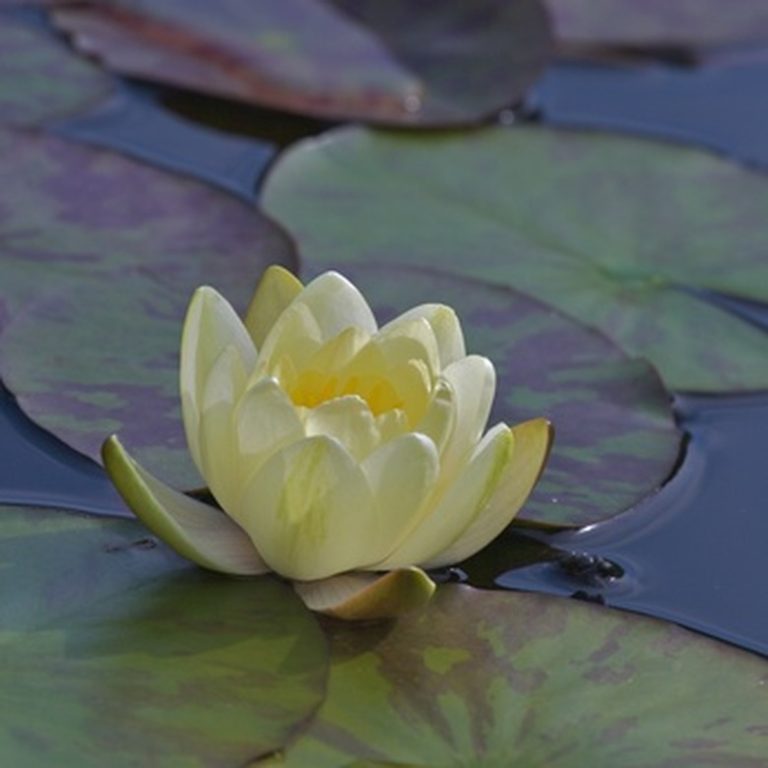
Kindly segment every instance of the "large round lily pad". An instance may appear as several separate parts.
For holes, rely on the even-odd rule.
[[[363,2],[352,0],[225,0],[212,3],[181,0],[92,0],[56,10],[54,18],[61,28],[74,35],[75,43],[119,72],[283,110],[333,119],[356,119],[409,124],[456,124],[476,121],[519,99],[550,57],[551,38],[547,16],[539,0],[468,0]]]
[[[657,46],[694,47],[764,41],[768,38],[768,6],[761,0],[626,0],[545,0],[551,12],[557,35],[563,42],[592,46],[599,45],[645,47]]]
[[[459,586],[444,586],[424,612],[400,620],[395,626],[351,627],[338,624],[327,627],[332,643],[332,664],[327,697],[315,720],[282,755],[255,763],[260,766],[331,768],[364,766],[508,768],[512,766],[660,768],[726,765],[730,768],[760,768],[768,751],[768,666],[761,658],[662,622],[573,601],[528,594],[482,592]]]
[[[84,110],[105,99],[112,91],[112,80],[108,75],[67,49],[63,44],[45,31],[24,26],[5,17],[0,18],[0,125],[30,126]]]
[[[79,768],[94,766],[179,765],[190,766],[241,765],[284,745],[294,730],[310,717],[323,698],[327,669],[327,645],[319,627],[289,586],[267,577],[240,581],[216,576],[183,563],[132,521],[71,515],[59,510],[0,507],[0,643],[0,738],[4,763],[13,766]]]
[[[477,277],[525,291],[604,331],[629,353],[650,358],[672,389],[705,391],[754,390],[768,387],[768,335],[705,299],[702,289],[760,301],[768,301],[768,179],[699,150],[609,135],[516,127],[489,129],[468,134],[413,136],[355,128],[341,129],[317,141],[307,141],[285,155],[267,179],[264,205],[291,229],[309,265],[408,261],[470,277]]]
[[[453,306],[461,318],[469,352],[486,355],[495,363],[498,378],[496,400],[489,424],[502,420],[510,424],[543,415],[555,425],[555,442],[544,475],[516,520],[531,524],[580,526],[606,519],[630,507],[660,486],[671,473],[678,458],[680,435],[675,426],[670,399],[656,373],[645,361],[629,358],[607,338],[524,295],[511,290],[432,270],[394,265],[353,265],[345,271],[365,293],[382,319],[420,303],[438,301]]]
[[[295,268],[293,248],[281,230],[254,208],[198,182],[168,174],[116,155],[51,138],[17,132],[2,132],[0,136],[4,181],[0,213],[0,374],[30,417],[82,452],[97,459],[102,441],[111,432],[118,431],[137,456],[174,484],[192,488],[200,481],[189,460],[178,410],[178,349],[185,308],[195,287],[211,283],[243,310],[263,267],[274,262]]]

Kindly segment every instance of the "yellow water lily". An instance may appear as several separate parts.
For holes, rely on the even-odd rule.
[[[505,528],[528,497],[544,466],[551,442],[551,427],[545,419],[535,419],[511,428],[501,422],[484,433],[495,390],[495,370],[487,358],[468,354],[456,312],[442,304],[419,305],[380,328],[364,297],[347,279],[335,272],[324,273],[305,286],[280,266],[266,270],[243,323],[222,295],[209,287],[198,288],[191,301],[182,333],[180,376],[182,412],[190,453],[221,510],[169,488],[133,461],[115,436],[106,441],[103,454],[108,472],[128,504],[153,532],[181,554],[204,567],[225,573],[245,575],[274,572],[292,581],[309,607],[347,619],[393,616],[428,601],[435,586],[422,569],[457,563],[481,549]]]

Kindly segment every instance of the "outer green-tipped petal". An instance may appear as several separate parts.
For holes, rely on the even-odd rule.
[[[229,574],[248,575],[264,573],[269,570],[245,532],[222,512],[173,490],[147,472],[128,455],[116,436],[112,436],[103,444],[102,453],[105,466],[116,487],[127,504],[149,529],[181,555],[205,568]]]
[[[536,419],[517,425],[512,429],[513,445],[507,464],[503,471],[503,479],[496,489],[487,505],[455,542],[437,556],[425,563],[425,567],[437,567],[462,561],[481,549],[498,536],[511,521],[527,499],[543,471],[551,446],[554,432],[551,425],[546,419]]]
[[[383,327],[382,332],[386,331],[393,326],[421,318],[425,319],[430,325],[437,343],[440,365],[443,369],[450,364],[465,357],[466,353],[464,338],[458,318],[454,310],[446,305],[438,304],[423,304],[404,313]]]
[[[307,285],[301,295],[294,300],[293,305],[302,304],[308,308],[317,322],[321,332],[323,341],[330,340],[349,327],[357,327],[370,336],[377,331],[377,322],[367,302],[358,289],[349,280],[337,273],[332,271],[321,274]]]
[[[419,568],[404,568],[381,575],[353,573],[345,574],[314,582],[296,582],[293,587],[310,609],[337,618],[347,620],[367,620],[393,618],[422,607],[428,603],[434,593],[436,584]]]
[[[248,333],[231,305],[213,288],[203,286],[195,291],[188,309],[182,333],[180,371],[180,386],[183,417],[187,440],[192,457],[199,469],[203,472],[199,439],[200,416],[202,411],[202,400],[205,383],[214,364],[226,347],[234,346],[239,354],[246,372],[250,373],[256,359],[256,351]]]
[[[294,275],[284,268],[278,265],[272,265],[265,270],[258,284],[255,292],[247,311],[244,324],[257,348],[261,347],[267,335],[281,314],[293,300],[303,289],[303,285]]]
[[[372,500],[368,483],[361,469],[339,442],[326,436],[306,438],[289,446],[270,458],[246,484],[236,512],[236,518],[254,541],[264,559],[274,571],[288,578],[303,580],[313,580],[356,569],[366,561],[371,536],[370,519]]]
[[[426,563],[448,548],[468,527],[487,504],[503,476],[503,472],[508,462],[512,447],[511,431],[504,425],[499,425],[488,433],[477,447],[473,457],[443,495],[439,503],[428,512],[401,545],[387,558],[379,564],[379,569],[386,569]]]

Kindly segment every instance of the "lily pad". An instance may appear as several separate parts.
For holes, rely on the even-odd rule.
[[[402,619],[395,626],[349,627],[337,623],[326,628],[332,641],[332,663],[327,697],[314,721],[282,755],[254,763],[259,766],[338,768],[354,766],[398,766],[412,768],[543,766],[550,768],[581,768],[592,765],[632,768],[721,765],[737,768],[759,768],[768,753],[768,667],[763,659],[669,624],[574,601],[529,594],[483,592],[460,586],[444,586],[425,611]]]
[[[768,388],[768,334],[708,300],[705,290],[758,301],[768,301],[768,219],[768,178],[696,149],[604,134],[569,132],[532,127],[491,128],[469,134],[414,136],[348,127],[299,145],[274,166],[263,194],[264,206],[291,229],[308,264],[315,268],[331,263],[343,269],[350,263],[404,261],[439,268],[461,276],[485,279],[526,292],[605,332],[630,354],[649,358],[672,389],[705,391],[754,390]]]
[[[0,507],[0,648],[4,662],[0,674],[0,737],[4,762],[20,766],[129,766],[154,764],[195,766],[242,765],[285,744],[291,732],[310,717],[323,698],[327,669],[327,646],[321,630],[289,586],[267,577],[243,581],[218,577],[185,564],[152,539],[138,523],[126,520],[77,516],[58,510]]]
[[[295,268],[295,252],[283,231],[251,206],[204,185],[110,153],[52,138],[17,132],[1,132],[0,146],[4,175],[0,225],[0,373],[28,416],[81,452],[98,460],[101,443],[108,432],[117,431],[134,454],[174,485],[193,488],[201,482],[189,459],[178,410],[178,349],[183,317],[193,289],[210,282],[244,311],[262,269],[271,262]]]
[[[691,48],[737,43],[762,42],[768,39],[768,8],[762,0],[730,0],[725,3],[720,0],[545,0],[552,15],[557,36],[564,42],[584,46],[627,46],[636,47],[665,46]]]
[[[108,97],[112,91],[112,79],[98,68],[75,55],[49,33],[23,25],[3,16],[0,20],[0,49],[3,53],[0,59],[0,124],[24,127],[37,125],[87,109]]]
[[[77,46],[122,73],[278,109],[332,119],[353,119],[402,124],[458,124],[476,121],[519,100],[546,63],[550,54],[551,38],[547,15],[539,0],[444,0],[438,3],[391,0],[387,3],[352,0],[221,0],[215,4],[182,0],[156,0],[150,4],[139,0],[94,0],[55,10],[56,25],[73,35]]]
[[[383,319],[421,303],[439,301],[455,308],[463,324],[469,352],[486,355],[495,363],[498,378],[496,399],[489,424],[502,420],[512,424],[540,416],[548,418],[555,426],[555,440],[545,473],[515,522],[536,525],[581,526],[603,520],[627,509],[658,488],[669,477],[678,459],[681,437],[675,425],[670,398],[654,370],[644,361],[630,358],[605,337],[526,296],[512,290],[428,269],[420,269],[400,264],[368,265],[345,269]]]

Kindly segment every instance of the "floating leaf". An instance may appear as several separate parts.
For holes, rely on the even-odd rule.
[[[415,263],[504,284],[531,294],[604,331],[631,354],[645,356],[657,366],[668,386],[684,390],[715,391],[768,388],[768,335],[708,301],[702,289],[760,301],[768,301],[768,263],[764,257],[768,240],[768,179],[698,150],[614,136],[519,127],[488,129],[470,134],[417,137],[348,127],[325,136],[322,141],[307,141],[285,155],[269,176],[264,196],[266,207],[290,227],[311,267],[370,261]]]
[[[32,126],[86,109],[103,100],[112,92],[112,79],[96,67],[75,55],[49,33],[22,25],[3,16],[0,23],[0,124],[18,126]]]
[[[765,84],[768,79],[768,60],[734,62],[726,65],[683,69],[679,67],[603,67],[572,63],[552,67],[537,86],[534,101],[544,121],[553,125],[590,127],[666,137],[710,147],[738,160],[768,169],[768,102],[765,98]],[[711,109],[714,102],[719,106],[716,110]]]
[[[244,580],[219,577],[186,565],[153,539],[134,521],[69,515],[63,511],[0,507],[0,649],[4,661],[0,673],[0,739],[5,763],[20,766],[128,766],[158,764],[209,765],[242,765],[281,746],[322,701],[327,670],[327,645],[317,623],[288,586],[268,577]]]
[[[580,46],[628,46],[635,47],[664,46],[686,48],[750,42],[762,42],[768,39],[768,8],[762,0],[730,0],[725,3],[720,0],[545,0],[552,14],[557,36],[564,42]]]
[[[551,40],[547,16],[539,0],[444,0],[438,3],[391,0],[387,3],[352,0],[260,0],[220,0],[216,3],[190,3],[183,0],[156,0],[150,4],[136,0],[92,0],[56,10],[54,18],[61,28],[73,34],[77,45],[119,72],[278,109],[334,119],[356,119],[409,124],[452,124],[474,122],[519,100],[549,58]]]
[[[4,182],[0,221],[0,373],[31,418],[85,454],[97,459],[104,436],[116,430],[138,459],[176,486],[193,487],[200,481],[189,460],[178,410],[178,349],[183,316],[190,296],[196,286],[210,282],[244,310],[263,267],[273,262],[295,267],[293,249],[282,231],[253,208],[200,183],[171,175],[119,156],[47,137],[0,132],[0,155],[3,159]]]
[[[332,664],[327,697],[316,718],[283,755],[255,763],[260,766],[331,768],[386,765],[414,768],[545,766],[552,768],[581,768],[594,765],[633,768],[722,765],[732,768],[759,768],[768,752],[768,669],[763,659],[659,621],[572,601],[532,594],[483,592],[460,586],[442,586],[428,608],[391,626],[349,627],[338,623],[326,627],[332,640]]]
[[[516,521],[552,525],[579,526],[603,520],[628,508],[659,487],[670,474],[678,458],[680,435],[676,429],[669,396],[654,370],[643,361],[630,359],[607,338],[515,291],[440,272],[394,264],[386,265],[352,265],[344,271],[356,282],[383,319],[420,303],[439,301],[454,307],[461,318],[469,351],[487,356],[494,361],[498,376],[496,400],[489,424],[502,420],[512,424],[543,415],[555,425],[555,444],[543,476]]]

